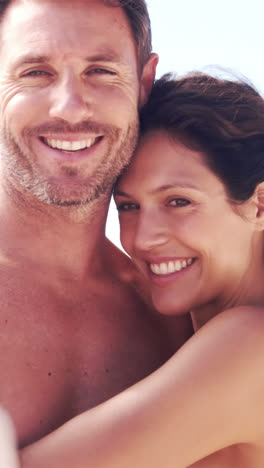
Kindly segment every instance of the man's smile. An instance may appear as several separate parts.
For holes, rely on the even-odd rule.
[[[55,149],[72,152],[79,151],[91,148],[94,144],[98,142],[102,137],[98,136],[100,137],[92,137],[84,139],[76,140],[73,141],[60,139],[50,138],[40,137],[41,141],[53,149]]]

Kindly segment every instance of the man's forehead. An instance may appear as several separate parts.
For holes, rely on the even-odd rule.
[[[102,4],[106,6],[113,6],[111,5],[119,6],[119,1],[114,2],[106,0],[10,0],[2,3],[6,3],[9,6],[25,6],[28,4],[38,4],[36,3],[43,4],[58,4],[62,6],[70,5],[74,8],[76,4],[77,3],[85,5],[92,6],[96,4]]]
[[[52,36],[52,28],[55,27],[65,39],[69,39],[71,34],[78,35],[80,39],[86,40],[85,35],[81,36],[81,32],[94,34],[97,36],[101,35],[111,40],[114,33],[123,33],[122,41],[126,41],[128,38],[134,42],[134,38],[130,26],[129,22],[124,12],[121,8],[114,8],[106,6],[103,0],[74,0],[74,5],[72,0],[13,0],[2,23],[1,30],[2,39],[8,39],[9,35],[13,41],[25,31],[27,39],[35,41],[40,32]],[[83,11],[83,7],[87,10],[87,14]]]
[[[128,19],[122,8],[114,8],[103,0],[26,0],[10,0],[3,22],[8,27],[15,21],[23,22],[30,18],[56,10],[57,15],[63,14],[66,11],[70,11],[74,18],[78,18],[78,12],[82,11],[86,9],[88,14],[84,15],[83,19],[88,21],[90,15],[98,14],[107,18],[105,19],[112,17],[112,21],[113,27],[118,21],[121,26],[130,26]],[[64,27],[61,25],[62,31]],[[93,25],[96,29],[96,24]]]
[[[41,61],[51,61],[78,60],[99,62],[101,61],[114,63],[126,68],[128,72],[137,73],[137,52],[134,37],[123,10],[105,6],[103,0],[75,0],[74,6],[72,0],[14,0],[13,9],[8,10],[8,16],[2,25],[1,34],[2,45],[1,50],[1,56],[2,64],[6,63],[8,69],[12,71],[24,63],[39,63],[42,57],[50,57]],[[81,9],[82,5],[89,8],[98,4],[98,8],[91,8],[90,13]]]

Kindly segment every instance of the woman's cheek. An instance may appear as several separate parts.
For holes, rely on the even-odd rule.
[[[133,256],[133,250],[135,235],[135,229],[132,224],[133,223],[127,223],[124,221],[120,221],[120,239],[123,249],[131,256]]]

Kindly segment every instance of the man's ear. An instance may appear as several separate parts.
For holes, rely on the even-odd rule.
[[[253,198],[255,206],[255,221],[260,230],[264,230],[264,182],[259,183],[256,188],[252,198]]]
[[[141,77],[140,83],[140,87],[139,106],[142,107],[146,102],[151,91],[154,81],[156,72],[156,68],[159,60],[158,54],[152,53],[144,66]]]

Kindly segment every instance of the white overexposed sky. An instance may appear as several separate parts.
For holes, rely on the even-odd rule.
[[[180,74],[193,70],[203,70],[207,67],[218,66],[232,70],[237,74],[244,75],[250,80],[264,96],[264,0],[147,0],[152,24],[153,50],[159,54],[160,59],[157,73],[157,77],[169,71],[176,72]],[[115,208],[111,202],[106,231],[107,235],[113,242],[119,246],[119,226]]]

